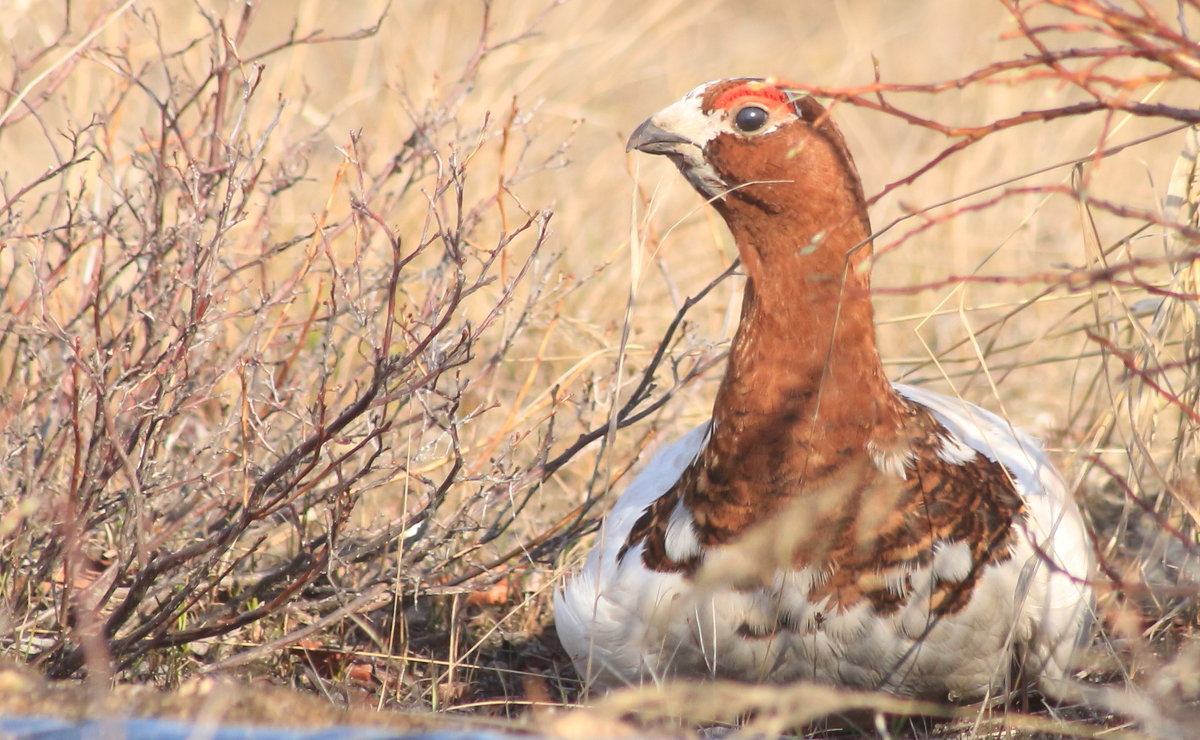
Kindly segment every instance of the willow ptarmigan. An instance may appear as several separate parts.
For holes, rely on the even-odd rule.
[[[556,631],[580,672],[593,687],[609,687],[677,677],[772,681],[807,680],[931,699],[969,701],[1038,686],[1052,695],[1090,625],[1092,543],[1068,490],[1038,444],[997,416],[968,403],[926,390],[887,382],[876,345],[868,274],[871,232],[861,185],[843,138],[821,105],[773,80],[739,78],[704,84],[637,127],[628,148],[667,156],[722,216],[733,236],[747,275],[741,317],[710,421],[659,452],[616,502],[584,567],[555,598]]]

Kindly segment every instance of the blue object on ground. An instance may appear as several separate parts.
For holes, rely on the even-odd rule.
[[[385,740],[395,738],[407,740],[512,740],[512,736],[486,731],[401,731],[384,727],[360,726],[338,726],[316,730],[297,728],[241,725],[188,724],[183,722],[153,719],[97,718],[77,721],[40,717],[0,717],[0,740]]]

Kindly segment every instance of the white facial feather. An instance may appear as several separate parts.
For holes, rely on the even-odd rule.
[[[733,128],[727,111],[721,110],[705,113],[702,108],[703,99],[709,87],[717,81],[712,81],[699,86],[691,91],[680,100],[659,111],[651,118],[651,122],[659,128],[688,140],[688,144],[679,144],[674,152],[668,155],[693,187],[706,197],[717,198],[728,192],[732,184],[724,182],[704,156],[704,148],[719,134],[726,133],[740,136]],[[781,122],[777,121],[753,133],[756,137],[777,129]]]
[[[664,130],[688,139],[693,144],[700,150],[719,133],[731,130],[722,115],[706,115],[701,108],[704,93],[711,82],[695,88],[681,99],[656,113],[651,119],[653,124]]]

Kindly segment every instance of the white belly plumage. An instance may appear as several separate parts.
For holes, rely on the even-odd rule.
[[[677,573],[652,571],[643,564],[639,543],[618,559],[633,526],[647,506],[664,494],[705,445],[708,425],[702,425],[658,453],[615,504],[585,565],[555,597],[557,633],[583,678],[593,687],[613,687],[677,677],[710,677],[773,682],[803,680],[930,698],[969,700],[1009,691],[1015,665],[1020,667],[1024,682],[1039,683],[1048,693],[1069,671],[1072,651],[1090,631],[1092,595],[1088,582],[1093,556],[1083,521],[1065,485],[1036,442],[980,407],[925,390],[896,384],[898,393],[925,408],[964,446],[1006,466],[1026,507],[1011,558],[985,567],[962,610],[931,619],[929,605],[936,576],[943,581],[964,577],[971,564],[969,550],[952,545],[936,549],[929,567],[904,573],[906,600],[896,612],[879,614],[865,601],[845,610],[809,601],[810,585],[824,576],[807,567],[764,575],[762,588],[737,587]],[[789,629],[773,629],[783,611],[789,615]],[[722,548],[706,554],[705,563],[722,556]]]

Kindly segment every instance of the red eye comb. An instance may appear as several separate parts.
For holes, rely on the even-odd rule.
[[[713,104],[713,109],[729,109],[733,103],[743,98],[751,98],[774,101],[781,105],[787,105],[794,97],[776,83],[761,81],[753,81],[732,88],[720,94]]]

